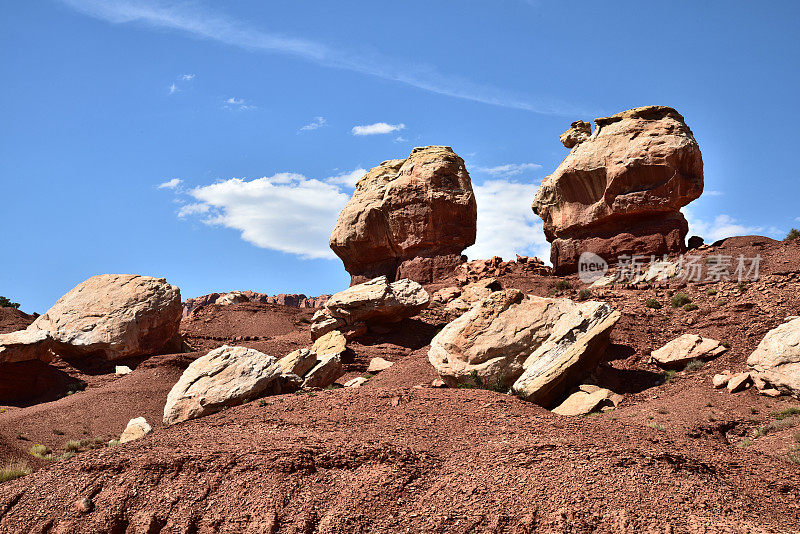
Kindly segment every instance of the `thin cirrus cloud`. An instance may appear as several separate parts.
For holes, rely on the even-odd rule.
[[[773,227],[768,227],[748,225],[741,222],[727,214],[719,214],[711,218],[705,218],[696,216],[691,208],[685,207],[682,210],[689,224],[689,235],[695,235],[703,237],[706,242],[713,242],[730,237],[750,235],[766,235],[778,238],[782,233],[780,229]]]
[[[575,116],[592,114],[588,111],[554,98],[520,96],[497,87],[473,82],[460,76],[444,74],[432,65],[398,59],[379,54],[337,49],[316,41],[263,31],[223,15],[201,10],[196,6],[174,1],[92,0],[60,0],[65,4],[83,13],[115,24],[138,23],[156,28],[178,30],[198,38],[209,39],[251,51],[278,53],[295,57],[327,67],[351,71],[407,85],[437,94],[497,106],[559,116]]]
[[[316,130],[325,126],[327,122],[325,118],[321,116],[316,116],[313,121],[301,127],[299,131],[311,131]]]
[[[178,178],[174,178],[164,182],[158,185],[157,188],[162,189],[176,189],[182,182],[182,180]]]
[[[476,171],[485,173],[491,176],[516,176],[524,173],[530,171],[541,169],[542,165],[534,163],[509,163],[492,167],[475,167]]]
[[[178,83],[173,82],[170,84],[168,93],[171,95],[181,91],[181,85],[185,82],[188,84],[190,82],[195,78],[195,74],[183,74],[178,77],[178,82],[182,82],[180,86]]]
[[[258,108],[252,104],[248,104],[244,99],[235,97],[230,97],[224,100],[224,104],[227,109],[233,109],[243,111],[254,110]]]
[[[402,123],[398,124],[389,124],[385,122],[379,122],[367,125],[358,125],[353,127],[351,131],[352,135],[357,136],[380,135],[387,134],[405,129],[405,124]]]

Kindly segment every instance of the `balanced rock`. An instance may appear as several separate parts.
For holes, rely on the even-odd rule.
[[[138,439],[152,432],[152,427],[149,425],[144,417],[139,417],[130,420],[120,437],[119,442],[124,443]]]
[[[357,182],[353,196],[340,214],[330,239],[330,247],[342,260],[354,283],[385,275],[390,281],[406,277],[425,284],[451,273],[462,261],[461,252],[475,242],[477,209],[470,178],[463,161],[449,146],[415,147],[407,159],[389,160],[372,169]]]
[[[210,352],[191,363],[169,393],[164,410],[163,423],[167,425],[200,417],[219,411],[226,407],[243,403],[259,396],[277,381],[281,374],[281,368],[274,357],[262,353],[256,350],[243,347],[233,347],[225,345]]]
[[[584,376],[595,369],[608,345],[610,331],[621,315],[604,303],[591,301],[579,303],[566,299],[554,299],[525,295],[514,288],[495,292],[474,305],[470,310],[446,326],[432,339],[429,360],[445,383],[453,387],[476,377],[482,384],[495,388],[510,388],[520,397],[548,407],[571,387],[579,383]]]
[[[747,359],[747,364],[753,377],[764,384],[763,389],[776,389],[784,394],[796,396],[800,396],[800,317],[791,319],[767,333],[755,350]]]
[[[704,338],[696,334],[684,334],[651,353],[651,357],[654,363],[664,368],[682,369],[691,361],[696,359],[705,361],[713,359],[725,352],[728,349],[718,341],[710,338]]]
[[[177,339],[182,311],[180,292],[178,288],[167,283],[165,279],[139,275],[119,274],[106,274],[92,277],[80,284],[63,296],[43,315],[37,318],[28,328],[28,332],[45,332],[57,346],[59,354],[70,356],[97,355],[109,360],[141,355],[154,354]]]
[[[688,224],[680,209],[701,195],[703,188],[703,164],[700,149],[691,131],[680,114],[672,108],[661,106],[648,106],[633,109],[608,117],[595,119],[595,132],[585,139],[585,126],[576,124],[562,136],[565,146],[572,146],[572,150],[553,174],[544,179],[534,198],[533,211],[543,219],[545,235],[551,243],[551,261],[557,274],[577,272],[579,256],[584,252],[593,252],[612,264],[622,255],[649,255],[677,254],[684,251]]]

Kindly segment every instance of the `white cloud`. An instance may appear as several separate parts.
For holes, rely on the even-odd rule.
[[[538,187],[537,183],[521,183],[505,180],[489,180],[480,185],[473,184],[478,210],[476,243],[464,252],[472,259],[481,259],[498,256],[508,259],[514,259],[516,254],[537,256],[548,263],[550,247],[544,236],[541,219],[532,212],[531,203]]]
[[[800,217],[796,217],[795,220],[795,221],[800,222]]]
[[[202,214],[206,213],[210,210],[210,206],[208,204],[200,203],[193,203],[184,205],[179,209],[178,213],[178,217],[183,218],[190,215]]]
[[[399,124],[390,124],[383,122],[379,122],[368,125],[357,125],[352,128],[352,134],[356,136],[376,135],[387,134],[404,129],[405,129],[405,125],[401,123]]]
[[[540,169],[542,167],[540,164],[532,163],[510,163],[491,167],[478,167],[474,170],[494,176],[516,176],[528,171]]]
[[[182,180],[177,178],[174,178],[170,180],[162,183],[157,186],[160,189],[174,189],[178,187],[182,182]]]
[[[183,31],[193,36],[212,40],[249,50],[278,53],[296,57],[328,67],[352,71],[408,85],[433,93],[498,106],[567,117],[593,115],[588,111],[552,98],[530,98],[519,96],[493,86],[476,83],[459,76],[443,74],[434,66],[416,61],[400,60],[377,53],[336,49],[315,41],[262,31],[221,15],[203,10],[193,3],[146,0],[117,0],[112,2],[100,0],[61,0],[66,4],[83,13],[117,24],[140,23],[154,27]]]
[[[181,80],[186,81],[191,81],[195,78],[195,74],[184,74],[182,75],[181,76]]]
[[[394,140],[395,143],[399,143],[408,142],[406,141],[408,140],[401,136],[397,136]]]
[[[708,190],[703,192],[703,194],[707,196],[722,196],[725,194],[721,191],[715,190]]]
[[[224,102],[227,108],[232,109],[237,109],[242,111],[251,110],[257,109],[257,107],[251,104],[247,104],[245,100],[241,98],[234,97],[230,97],[226,99],[225,98]]]
[[[703,237],[705,243],[712,243],[716,241],[730,237],[750,235],[762,235],[766,233],[773,235],[781,234],[779,230],[771,227],[767,229],[760,226],[751,226],[740,223],[734,218],[727,214],[720,214],[716,216],[711,220],[695,217],[690,209],[684,207],[683,212],[689,223],[689,236],[695,235]]]
[[[204,223],[222,226],[240,231],[242,239],[259,247],[295,254],[305,258],[335,258],[328,245],[328,239],[339,213],[350,197],[335,184],[294,173],[280,173],[273,176],[250,180],[234,178],[193,189],[189,193],[199,204],[190,210],[194,213],[207,213]]]
[[[179,91],[179,90],[175,83],[172,83],[169,88],[169,93],[170,95],[175,93]]]
[[[359,167],[350,172],[330,177],[325,180],[328,183],[343,185],[351,188],[355,187],[356,182],[366,174],[367,170]]]
[[[300,128],[300,131],[309,131],[318,129],[326,125],[327,121],[324,117],[319,116],[314,118],[312,122],[305,125]]]

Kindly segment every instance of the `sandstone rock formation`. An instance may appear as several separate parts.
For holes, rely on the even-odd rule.
[[[238,303],[249,302],[250,299],[241,292],[239,291],[233,291],[222,295],[215,300],[214,305],[229,305]]]
[[[784,394],[796,396],[800,396],[800,317],[794,317],[776,328],[768,332],[752,354],[747,358],[747,364],[751,371],[753,378],[764,385],[758,389],[776,389]]]
[[[392,323],[415,315],[428,306],[430,297],[420,284],[406,278],[389,284],[386,276],[381,276],[370,281],[355,285],[330,297],[325,305],[325,309],[316,313],[312,319],[311,333],[314,340],[334,330],[341,330],[347,337],[347,330],[356,329],[363,334],[363,327],[368,323]]]
[[[609,117],[595,119],[595,132],[585,138],[585,126],[577,123],[561,137],[566,147],[574,147],[558,168],[542,182],[533,203],[533,211],[543,218],[545,235],[551,243],[551,260],[557,274],[576,272],[580,254],[587,251],[595,253],[610,262],[615,262],[619,256],[636,254],[647,255],[677,254],[684,251],[688,224],[679,209],[701,195],[703,188],[703,164],[700,149],[683,117],[672,108],[661,106],[648,106],[628,110]]]
[[[651,353],[652,361],[663,368],[682,369],[693,360],[700,360],[705,361],[713,359],[727,351],[727,348],[718,341],[710,338],[704,338],[696,334],[684,334]]]
[[[176,340],[181,317],[180,289],[167,283],[165,279],[146,276],[123,274],[108,274],[95,276],[81,283],[58,300],[55,305],[26,329],[32,332],[45,332],[53,341],[59,354],[73,356],[98,355],[108,360],[155,353]]]
[[[317,297],[308,297],[303,294],[288,294],[268,295],[251,291],[235,291],[248,299],[244,301],[282,305],[303,308],[321,308],[327,300],[330,295],[321,295]],[[183,304],[183,318],[189,317],[195,309],[201,308],[203,306],[215,304],[217,300],[226,293],[212,293],[198,297],[186,299]]]
[[[299,349],[290,353],[286,356],[278,361],[278,364],[281,368],[281,372],[285,374],[293,374],[301,377],[316,365],[317,361],[317,357],[315,353],[308,349]]]
[[[334,381],[341,377],[344,373],[340,354],[335,353],[323,356],[317,360],[317,364],[306,375],[302,384],[303,388],[324,388],[334,383]]]
[[[33,360],[37,360],[48,362],[52,359],[53,355],[52,349],[55,345],[51,336],[46,331],[28,330],[22,330],[0,335],[0,364],[19,362]]]
[[[462,261],[461,252],[475,242],[477,207],[469,176],[463,161],[449,146],[415,147],[407,159],[389,160],[372,169],[358,181],[354,194],[341,213],[330,239],[330,247],[342,260],[354,284],[385,274],[390,281],[406,277],[422,283],[427,283],[451,273]]]
[[[579,389],[570,395],[560,404],[552,410],[555,414],[569,416],[584,415],[604,409],[614,408],[621,401],[622,397],[605,388],[601,388],[596,386],[582,385]]]
[[[544,406],[549,406],[597,366],[608,344],[608,336],[621,315],[602,302],[587,302],[577,303],[567,299],[555,299],[527,296],[514,288],[493,293],[475,305],[467,312],[446,326],[432,340],[428,358],[443,380],[451,387],[477,378],[483,385],[497,389],[511,389],[521,397]]]
[[[262,353],[256,350],[243,347],[232,347],[226,345],[211,351],[190,364],[168,395],[164,410],[163,423],[168,425],[214,413],[226,407],[239,404],[257,397],[268,389],[280,376],[281,370],[274,357]]]

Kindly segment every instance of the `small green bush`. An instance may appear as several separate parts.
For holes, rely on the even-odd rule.
[[[18,309],[21,305],[18,303],[12,302],[11,300],[6,297],[2,296],[0,296],[0,307],[9,307]]]
[[[592,297],[592,293],[590,289],[581,289],[578,294],[578,300],[587,300]]]
[[[692,301],[684,292],[679,292],[672,297],[670,301],[672,307],[675,308],[682,307],[692,302]]]
[[[709,288],[706,290],[706,294],[709,296],[713,296],[717,294],[718,293],[717,289],[713,288]]]
[[[677,374],[677,371],[673,370],[667,370],[662,373],[662,383],[669,383],[673,382]]]
[[[658,423],[653,422],[653,423],[648,424],[648,427],[659,431],[663,431],[667,428],[665,426]]]
[[[683,307],[685,311],[693,311],[699,309],[699,307],[697,304],[693,303],[688,303]]]
[[[745,448],[751,446],[753,442],[752,439],[746,437],[737,443],[736,446],[740,448]]]
[[[792,228],[787,235],[784,240],[785,241],[787,242],[797,240],[800,236],[800,230],[796,229],[797,228]]]
[[[40,444],[34,444],[29,451],[30,454],[35,457],[46,460],[52,460],[52,455],[50,449],[44,445]]]
[[[661,309],[662,305],[654,298],[649,298],[644,303],[647,308],[656,309]]]
[[[777,420],[782,420],[794,415],[800,415],[800,406],[793,406],[783,410],[779,412],[774,412],[770,414]]]
[[[702,368],[706,364],[703,360],[695,358],[688,362],[684,370],[690,372],[696,371]]]
[[[70,440],[65,444],[64,449],[66,451],[70,451],[75,452],[80,451],[81,447],[80,442],[75,440]]]
[[[555,284],[555,289],[558,291],[563,291],[570,290],[572,287],[569,281],[565,280],[560,280]]]
[[[16,479],[27,475],[31,473],[30,469],[27,465],[20,463],[11,463],[0,469],[0,483]]]

